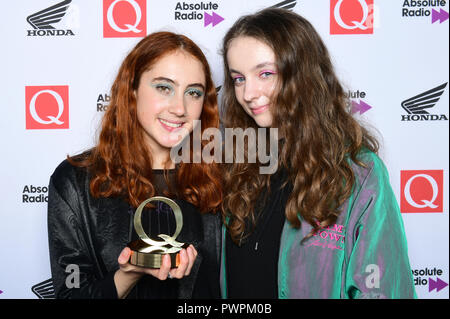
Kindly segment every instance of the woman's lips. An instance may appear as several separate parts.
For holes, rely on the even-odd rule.
[[[162,119],[158,119],[158,120],[163,127],[165,129],[171,132],[183,126],[184,122],[175,122]]]
[[[269,105],[262,105],[264,106],[260,106],[255,108],[251,108],[251,112],[255,115],[265,112],[268,109]]]

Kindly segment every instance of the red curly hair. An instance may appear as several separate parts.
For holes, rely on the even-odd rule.
[[[95,197],[106,197],[123,196],[132,206],[136,207],[144,200],[155,195],[155,189],[152,183],[152,157],[145,145],[142,128],[137,118],[137,105],[135,96],[133,92],[138,88],[141,75],[160,59],[164,56],[178,50],[189,54],[202,63],[206,81],[205,96],[202,112],[200,116],[202,131],[210,127],[219,128],[219,118],[217,100],[217,95],[207,60],[199,47],[191,40],[185,36],[168,32],[159,32],[148,35],[135,46],[122,63],[111,90],[111,101],[103,118],[97,146],[85,154],[67,158],[72,164],[81,167],[87,167],[91,175],[90,188],[91,194]],[[181,163],[177,166],[175,187],[179,196],[199,208],[200,212],[215,212],[220,205],[222,200],[221,176],[217,163]],[[203,146],[210,141],[202,141]]]

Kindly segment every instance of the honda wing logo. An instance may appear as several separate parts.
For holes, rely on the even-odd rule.
[[[448,121],[448,116],[444,114],[430,114],[428,110],[436,105],[436,104],[440,99],[446,87],[447,83],[438,86],[425,92],[421,93],[402,102],[401,105],[402,107],[408,114],[401,115],[401,121],[439,121],[443,120]]]
[[[446,87],[447,83],[438,86],[432,89],[410,98],[402,102],[401,105],[405,111],[409,114],[429,114],[426,109],[434,107],[437,102],[438,102]]]
[[[59,22],[65,14],[72,0],[66,0],[48,8],[33,14],[26,18],[28,22],[34,29],[56,29],[51,25]]]
[[[40,299],[54,299],[55,297],[55,293],[52,279],[49,279],[35,285],[31,287],[32,292]]]
[[[292,9],[293,8],[296,6],[297,2],[296,0],[285,0],[287,1],[283,1],[272,6],[272,8]]]

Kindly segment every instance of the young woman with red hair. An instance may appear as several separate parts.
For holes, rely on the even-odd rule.
[[[195,297],[218,297],[218,253],[220,221],[212,213],[221,205],[222,195],[219,169],[215,163],[173,163],[169,151],[183,140],[191,139],[195,120],[200,120],[202,130],[219,125],[217,98],[208,63],[202,51],[188,37],[167,32],[157,32],[146,37],[138,43],[123,61],[111,90],[111,101],[104,117],[97,145],[85,153],[70,157],[59,165],[51,177],[49,187],[48,222],[49,246],[53,282],[57,298],[187,298]],[[164,256],[161,268],[153,269],[135,266],[129,263],[131,251],[126,244],[138,238],[133,226],[133,215],[140,202],[157,195],[171,197],[180,206],[183,214],[183,228],[176,241],[190,243],[189,247],[180,251],[180,265],[171,269],[170,257]],[[150,214],[142,215],[144,228],[149,236],[160,234],[173,234],[175,226],[174,216],[165,210],[153,209]],[[67,285],[67,270],[70,265],[76,265],[79,286]]]

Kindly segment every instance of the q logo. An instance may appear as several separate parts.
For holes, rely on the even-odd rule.
[[[68,86],[26,86],[25,89],[26,115],[26,129],[69,129],[69,119]]]
[[[103,34],[104,38],[131,37],[142,37],[146,36],[146,27],[147,23],[146,18],[146,0],[103,0]]]
[[[373,0],[330,0],[330,34],[373,34],[374,7]]]
[[[443,170],[414,170],[410,171],[401,171],[401,196],[400,209],[402,213],[434,213],[443,212]]]

